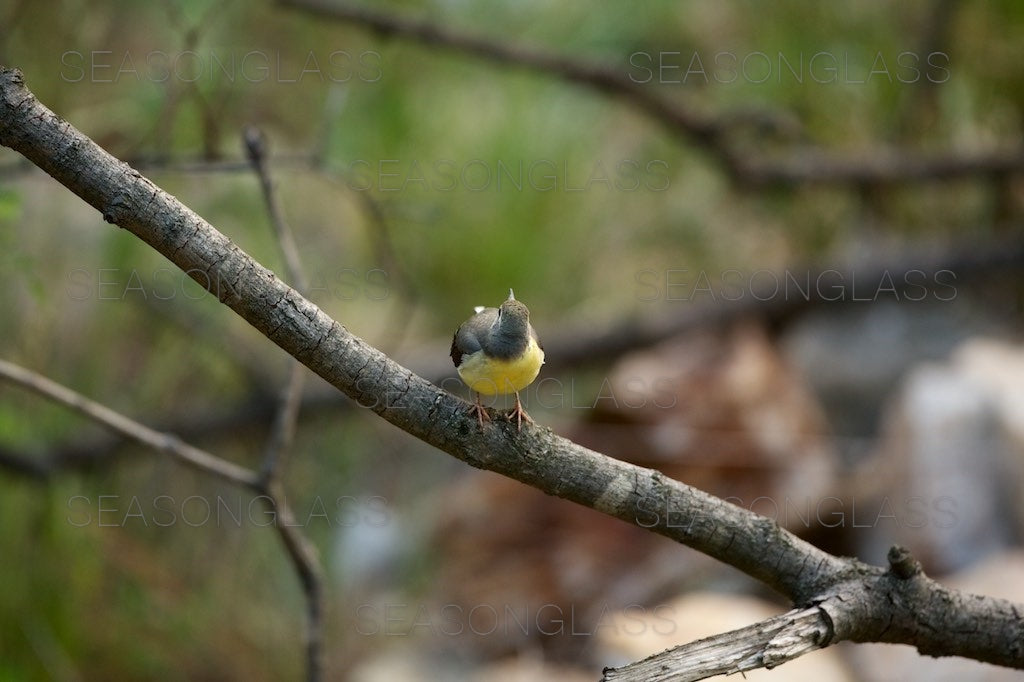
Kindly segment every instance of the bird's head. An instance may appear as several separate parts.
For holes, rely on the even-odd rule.
[[[509,298],[499,306],[495,327],[499,333],[509,336],[522,336],[528,334],[529,322],[529,311],[526,305],[516,299],[511,288]]]

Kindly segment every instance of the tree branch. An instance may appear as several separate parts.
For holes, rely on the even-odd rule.
[[[444,26],[331,0],[279,0],[282,5],[297,8],[314,15],[365,27],[382,36],[401,38],[466,54],[501,65],[522,67],[577,83],[607,94],[617,96],[719,159],[734,181],[751,187],[768,187],[816,184],[899,184],[1012,173],[1024,171],[1024,147],[1018,144],[983,152],[950,152],[926,155],[914,150],[893,148],[874,149],[857,157],[840,157],[812,148],[799,149],[779,157],[758,157],[731,141],[739,129],[750,126],[750,116],[717,118],[697,113],[680,101],[664,96],[654,83],[642,83],[630,78],[625,65],[614,66],[588,62],[451,29]],[[759,112],[754,121],[761,127],[786,128],[791,124],[772,112]]]
[[[1024,669],[1024,607],[1004,600],[969,596],[943,588],[919,574],[905,580],[887,570],[825,553],[762,517],[651,470],[615,460],[578,445],[534,424],[518,432],[514,426],[498,421],[481,431],[461,400],[407,370],[344,328],[266,269],[191,210],[124,163],[118,161],[35,99],[18,71],[0,67],[0,142],[27,157],[113,222],[127,229],[171,260],[273,342],[357,402],[408,433],[473,466],[493,471],[678,541],[733,566],[787,596],[798,607],[820,606],[834,624],[827,645],[840,640],[906,642],[931,655],[957,655]]]
[[[227,461],[185,443],[173,434],[157,432],[41,375],[6,361],[0,359],[0,376],[10,381],[69,408],[88,418],[93,420],[126,437],[171,456],[195,468],[215,475],[240,485],[251,488],[258,484],[258,477],[252,472],[245,468]]]
[[[298,575],[307,599],[307,681],[314,682],[323,679],[323,643],[324,601],[323,574],[316,548],[300,530],[278,479],[255,473],[185,443],[172,434],[157,432],[78,393],[28,369],[0,360],[0,377],[37,393],[45,398],[74,410],[86,417],[144,445],[177,458],[186,464],[252,490],[276,516],[275,526]],[[37,477],[45,477],[47,472],[38,470],[30,459],[13,455],[0,450],[0,459],[6,459],[9,465]]]
[[[733,674],[764,667],[770,669],[827,645],[832,637],[832,628],[827,615],[818,606],[791,611],[744,628],[713,636],[671,649],[619,668],[606,668],[601,682],[693,682],[715,676]]]
[[[306,599],[306,618],[307,622],[306,645],[306,682],[318,682],[324,678],[324,624],[326,608],[323,571],[317,548],[300,529],[283,489],[277,479],[272,479],[266,485],[261,499],[275,511],[275,527],[298,576]]]
[[[1024,624],[1020,606],[983,596],[970,595],[946,588],[925,577],[919,564],[904,547],[893,546],[888,554],[889,570],[875,581],[851,581],[847,584],[834,586],[830,595],[806,609],[797,609],[746,627],[679,646],[622,667],[605,669],[602,681],[663,682],[687,682],[764,667],[769,669],[837,641],[904,643],[915,645],[921,653],[938,657],[989,647],[997,630],[988,629],[995,623],[980,624],[976,619],[976,610],[981,604],[1001,621],[1005,632],[1017,632],[1017,640],[1004,640],[1006,665],[1024,669]]]

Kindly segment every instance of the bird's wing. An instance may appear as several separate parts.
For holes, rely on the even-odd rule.
[[[462,356],[474,353],[481,349],[497,316],[497,308],[484,308],[483,310],[467,320],[459,327],[453,338],[451,349],[451,356],[456,368],[461,364]]]
[[[534,341],[537,345],[542,351],[544,350],[543,346],[536,331],[531,324],[530,329],[530,333]]]

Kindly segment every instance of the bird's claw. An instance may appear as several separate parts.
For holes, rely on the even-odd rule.
[[[470,406],[469,413],[475,413],[481,429],[483,429],[484,421],[490,421],[490,417],[485,408],[478,400],[474,404]]]
[[[517,424],[517,430],[521,432],[521,426],[524,420],[529,423],[534,423],[532,419],[522,407],[517,392],[516,397],[516,406],[508,413],[508,417],[511,422],[514,417]]]

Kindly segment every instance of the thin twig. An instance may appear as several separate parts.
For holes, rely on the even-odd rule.
[[[268,481],[262,476],[185,443],[173,435],[155,431],[80,394],[39,374],[4,360],[0,360],[0,377],[37,393],[142,444],[172,456],[194,467],[255,491],[276,516],[275,527],[298,574],[307,600],[307,682],[318,682],[323,679],[323,624],[324,604],[323,573],[315,547],[298,528],[292,511],[278,481],[274,479]],[[0,451],[0,458],[8,465],[43,479],[49,472],[34,466],[31,460]]]
[[[252,168],[258,177],[265,204],[275,236],[283,257],[287,276],[292,282],[295,289],[304,294],[308,289],[308,283],[292,230],[284,218],[269,170],[267,159],[266,139],[262,132],[254,126],[247,126],[243,132],[243,143]],[[293,440],[305,378],[300,362],[292,359],[290,363],[289,378],[279,400],[272,430],[264,455],[262,473],[265,481],[269,482],[276,474],[282,456]]]
[[[763,667],[772,668],[828,645],[832,635],[826,614],[817,607],[792,610],[745,627],[711,636],[673,648],[618,668],[605,668],[601,682],[695,682],[715,676],[747,671]]]
[[[267,482],[277,476],[282,464],[283,457],[293,441],[302,402],[306,371],[300,362],[295,361],[289,364],[289,376],[279,398],[270,434],[267,440],[261,467],[261,478]]]
[[[254,472],[185,443],[173,434],[158,432],[37,373],[4,360],[0,360],[0,377],[33,391],[46,398],[63,405],[84,416],[93,420],[122,435],[173,457],[189,465],[246,487],[255,488],[259,483],[259,478]]]
[[[306,682],[318,682],[324,678],[324,629],[325,599],[323,571],[316,547],[300,529],[286,496],[277,480],[272,480],[268,484],[262,497],[266,506],[274,509],[276,521],[275,526],[299,578],[306,598],[307,616],[306,655],[307,667]]]
[[[243,133],[244,145],[252,167],[259,180],[265,204],[285,265],[285,270],[295,289],[304,294],[308,289],[308,284],[292,231],[284,218],[269,170],[267,160],[266,139],[262,132],[253,126],[247,126]],[[305,372],[297,360],[291,359],[288,380],[278,402],[272,429],[263,458],[262,475],[267,483],[275,477],[283,456],[293,440],[305,381]]]
[[[293,442],[301,406],[306,370],[300,362],[292,358],[290,362],[289,377],[281,396],[265,451],[260,476],[266,493],[265,503],[276,508],[276,527],[300,580],[307,604],[306,678],[308,682],[320,682],[324,673],[323,647],[325,603],[322,570],[315,547],[294,522],[294,515],[283,492],[280,476],[284,457]],[[287,275],[297,290],[305,294],[309,287],[292,231],[284,218],[267,164],[266,138],[259,129],[249,125],[243,132],[244,144],[251,163],[259,179],[265,203],[284,260]]]
[[[285,263],[285,269],[295,289],[304,294],[308,291],[308,284],[292,231],[284,218],[269,170],[267,159],[267,144],[263,132],[254,126],[247,126],[243,132],[244,145],[252,168],[256,173],[259,180],[266,207]]]

